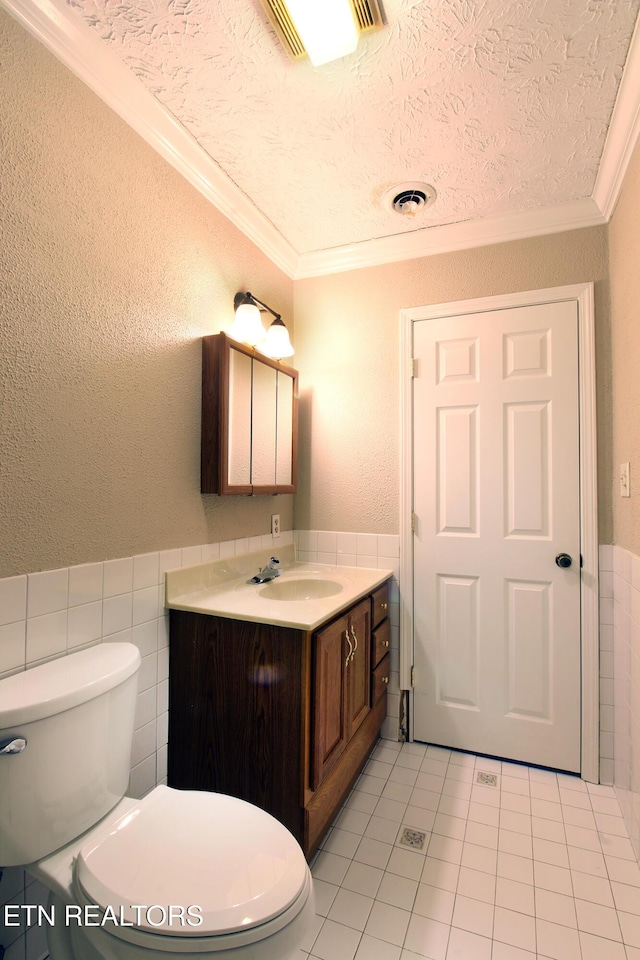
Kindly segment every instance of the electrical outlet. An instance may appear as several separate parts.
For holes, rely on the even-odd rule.
[[[620,495],[627,498],[630,497],[630,462],[620,464],[619,480],[620,478]]]
[[[280,515],[276,514],[271,515],[271,531],[272,537],[276,538],[280,536]]]

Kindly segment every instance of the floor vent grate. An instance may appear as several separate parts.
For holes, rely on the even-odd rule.
[[[478,771],[476,775],[476,783],[487,786],[496,787],[498,786],[498,778],[497,774],[488,772]]]
[[[422,849],[426,839],[426,835],[424,832],[417,830],[408,828],[404,828],[399,843],[414,849]]]

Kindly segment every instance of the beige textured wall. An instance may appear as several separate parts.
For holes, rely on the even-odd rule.
[[[295,505],[294,524],[300,528],[396,533],[399,528],[399,310],[403,308],[595,280],[597,343],[597,377],[599,428],[599,469],[603,492],[600,505],[600,541],[611,542],[611,512],[606,481],[610,474],[610,363],[606,227],[601,227],[469,250],[297,282],[295,287],[296,361],[301,377],[301,420],[303,428],[299,493]]]
[[[276,502],[284,530],[292,526],[292,498],[220,498],[199,493],[200,336],[215,332],[232,319],[233,293],[247,287],[291,318],[293,283],[94,95],[0,9],[0,125],[3,143],[0,165],[0,577],[167,548],[267,533]]]
[[[603,480],[611,497],[613,508],[613,542],[640,556],[640,151],[637,147],[609,228],[611,304],[612,346],[612,469],[609,476]],[[625,462],[631,463],[631,498],[621,498],[619,492],[618,465]]]

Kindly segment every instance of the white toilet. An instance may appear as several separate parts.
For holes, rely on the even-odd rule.
[[[37,919],[46,926],[51,960],[168,960],[178,954],[197,955],[200,960],[284,960],[296,954],[315,915],[312,881],[302,850],[289,831],[266,812],[241,800],[220,794],[176,790],[159,785],[140,801],[126,798],[140,656],[135,645],[107,642],[0,680],[0,866],[23,865],[51,891],[48,907]]]

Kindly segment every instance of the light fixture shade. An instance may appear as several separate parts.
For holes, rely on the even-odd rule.
[[[266,333],[258,307],[252,303],[241,303],[236,309],[234,322],[228,332],[230,337],[239,342],[245,343],[251,346],[256,346],[264,341]]]
[[[291,344],[288,332],[286,327],[281,319],[275,319],[267,332],[266,337],[259,347],[261,353],[273,359],[281,359],[289,357],[294,354],[294,349]]]
[[[356,48],[358,40],[358,32],[351,5],[348,0],[324,0],[320,3],[311,3],[307,0],[285,0],[288,10],[311,61],[314,66],[318,66],[352,53]]]

